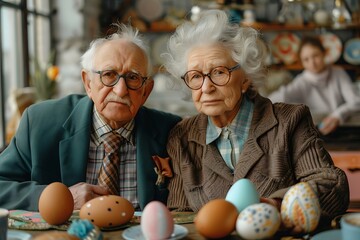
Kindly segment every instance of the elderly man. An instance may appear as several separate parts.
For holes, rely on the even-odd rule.
[[[97,196],[112,194],[119,195],[129,200],[136,209],[143,209],[148,202],[154,200],[166,202],[168,191],[166,187],[167,181],[157,181],[162,167],[155,172],[156,165],[154,159],[160,159],[163,164],[167,163],[166,144],[169,130],[179,121],[181,117],[142,107],[152,90],[154,82],[149,76],[152,68],[144,41],[139,35],[137,30],[125,25],[118,25],[118,31],[107,38],[101,38],[92,42],[89,48],[82,57],[82,79],[87,95],[70,95],[61,99],[45,101],[31,106],[24,112],[18,131],[7,148],[0,156],[0,207],[11,209],[38,210],[38,200],[43,189],[52,182],[61,182],[68,186],[74,198],[75,209],[80,209],[85,202]]]

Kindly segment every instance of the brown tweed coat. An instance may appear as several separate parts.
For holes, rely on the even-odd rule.
[[[322,216],[331,218],[345,212],[349,203],[349,189],[346,176],[342,170],[334,166],[332,159],[323,145],[323,141],[319,138],[319,134],[314,126],[310,112],[305,105],[293,105],[281,103],[272,104],[270,100],[259,95],[250,89],[247,94],[255,103],[254,112],[249,135],[233,174],[223,160],[216,146],[212,144],[206,146],[207,115],[201,114],[183,120],[174,127],[170,134],[167,149],[172,161],[172,166],[174,175],[169,184],[168,208],[182,210],[190,208],[194,211],[198,211],[204,204],[213,199],[224,198],[232,184],[241,178],[247,178],[254,183],[261,197],[274,198],[282,198],[290,186],[302,181],[309,182],[317,192],[322,210]]]

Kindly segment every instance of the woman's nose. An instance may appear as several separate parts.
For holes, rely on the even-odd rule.
[[[207,93],[212,91],[214,89],[214,85],[210,78],[210,76],[206,75],[204,77],[203,84],[201,89],[203,90],[201,91]]]

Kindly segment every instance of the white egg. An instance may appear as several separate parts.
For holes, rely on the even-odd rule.
[[[232,185],[227,194],[225,199],[235,205],[239,213],[245,208],[250,205],[252,204],[259,203],[260,201],[259,195],[254,184],[248,179],[243,178],[245,179],[240,179]]]
[[[172,216],[170,212],[167,208],[162,202],[156,201],[152,201],[146,205],[143,211],[141,218],[141,229],[143,234],[147,240],[151,240],[168,239],[172,234],[174,230],[174,221]]]
[[[236,224],[236,231],[242,238],[247,239],[265,239],[270,237],[274,235],[280,227],[281,221],[280,215],[277,209],[273,206],[269,204],[265,203],[257,203],[259,204],[254,204],[247,207],[239,214]]]
[[[293,186],[288,190],[284,196],[281,207],[281,217],[285,227],[289,228],[293,228],[295,226],[299,227],[306,233],[313,231],[318,225],[321,213],[321,210],[318,198],[316,193],[308,182],[302,182]]]

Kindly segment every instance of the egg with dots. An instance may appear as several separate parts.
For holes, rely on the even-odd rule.
[[[281,223],[281,219],[279,211],[273,206],[269,204],[265,203],[259,203],[257,204],[253,204],[249,206],[242,210],[237,219],[236,224],[236,231],[242,238],[247,239],[267,239],[273,236],[277,232],[279,228]]]
[[[152,201],[146,205],[141,216],[141,229],[143,234],[147,240],[153,240],[166,239],[170,238],[174,230],[174,221],[172,216],[170,212],[166,206],[162,202],[156,201]]]
[[[285,194],[281,206],[281,216],[283,224],[287,228],[291,228],[296,227],[301,229],[303,233],[308,233],[316,229],[320,219],[321,214],[321,210],[318,198],[316,193],[309,183],[305,182],[301,182],[289,188],[289,190]]]
[[[122,197],[114,195],[106,195],[97,197],[85,203],[81,208],[79,214],[80,219],[88,219],[92,223],[98,227],[103,228],[109,228],[119,226],[124,224],[130,221],[134,214],[134,208],[132,204],[126,199]]]
[[[40,196],[38,204],[39,211],[42,218],[48,223],[52,225],[59,225],[64,223],[71,217],[74,207],[74,200],[72,195],[70,191],[67,186],[62,183],[58,182],[54,182],[45,187]]]
[[[249,179],[244,178],[236,181],[231,187],[227,193],[225,199],[235,205],[238,211],[239,214],[243,209],[252,204],[258,203],[260,202],[260,198],[255,186]]]
[[[215,199],[210,201],[201,208],[197,214],[194,220],[195,227],[198,232],[203,236],[207,238],[212,238],[212,239],[225,237],[231,233],[235,230],[236,220],[238,216],[238,212],[236,207],[230,202],[223,199]]]

